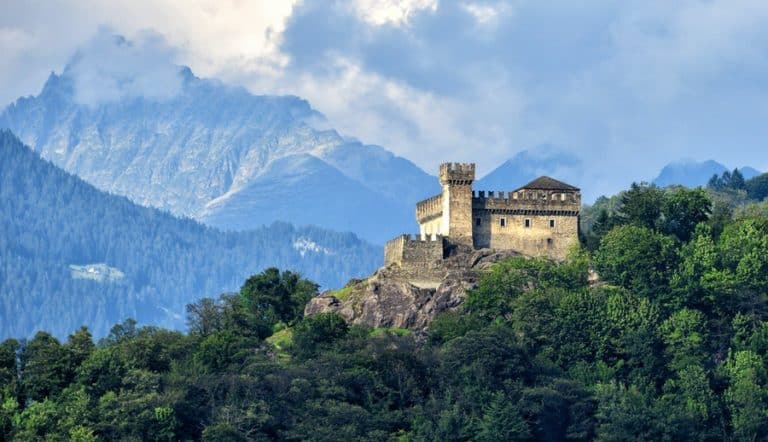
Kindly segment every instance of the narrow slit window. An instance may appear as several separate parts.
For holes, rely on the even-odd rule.
[[[476,218],[476,226],[481,226],[482,223],[481,218]]]
[[[549,227],[554,229],[556,224],[554,219],[550,219],[549,222]]]
[[[531,219],[525,219],[524,222],[524,227],[526,228],[530,228],[531,226]]]
[[[499,223],[501,228],[502,227],[506,227],[506,218],[500,218]]]
[[[553,246],[553,240],[552,238],[548,238],[547,241],[547,247],[551,249]]]

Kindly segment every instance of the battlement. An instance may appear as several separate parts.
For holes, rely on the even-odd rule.
[[[473,210],[489,210],[504,213],[530,213],[539,211],[546,212],[579,212],[581,204],[580,192],[574,191],[555,190],[551,191],[522,189],[514,192],[494,191],[473,191],[472,200]]]
[[[413,235],[405,234],[397,237],[387,242],[385,246],[385,265],[396,264],[405,269],[415,270],[424,269],[429,267],[436,262],[442,260],[444,248],[444,237],[439,235],[427,235],[423,236],[419,234]]]
[[[471,185],[475,178],[475,163],[444,163],[440,165],[439,176],[441,184]]]
[[[424,200],[417,203],[416,208],[416,217],[419,223],[423,223],[432,219],[442,216],[443,210],[443,198],[442,193]]]

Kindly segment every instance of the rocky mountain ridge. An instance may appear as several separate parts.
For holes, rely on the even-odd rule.
[[[353,232],[379,244],[412,225],[413,203],[437,190],[436,180],[409,161],[376,146],[366,145],[321,127],[325,118],[304,100],[294,96],[254,95],[242,88],[226,86],[218,81],[196,78],[188,68],[179,69],[180,91],[169,98],[123,97],[117,100],[82,104],[78,102],[76,58],[60,75],[52,74],[38,96],[21,98],[0,113],[0,128],[9,128],[44,158],[105,191],[126,196],[138,204],[164,209],[178,216],[187,216],[226,230],[244,230],[281,221]]]

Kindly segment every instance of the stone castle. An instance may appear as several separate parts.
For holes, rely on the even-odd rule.
[[[416,218],[420,227],[420,233],[416,236],[402,235],[388,242],[385,247],[385,266],[397,265],[402,273],[413,278],[438,278],[443,272],[441,264],[451,251],[458,248],[473,249],[489,248],[499,250],[512,250],[528,256],[543,256],[558,260],[564,259],[570,246],[578,241],[578,230],[581,202],[580,189],[548,177],[543,176],[511,192],[473,191],[472,186],[475,176],[475,164],[445,163],[440,166],[439,177],[443,192],[416,204]]]

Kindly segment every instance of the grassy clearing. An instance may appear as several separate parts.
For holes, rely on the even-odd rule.
[[[404,329],[400,328],[374,328],[369,334],[370,337],[380,336],[384,334],[393,334],[399,336],[405,336],[410,334],[411,330]]]
[[[266,339],[266,342],[272,346],[275,349],[279,362],[290,362],[290,354],[286,353],[293,341],[293,333],[291,328],[285,328],[276,332],[271,336]]]
[[[354,286],[348,286],[341,289],[331,291],[331,295],[342,301],[347,299],[352,291],[353,287]]]

